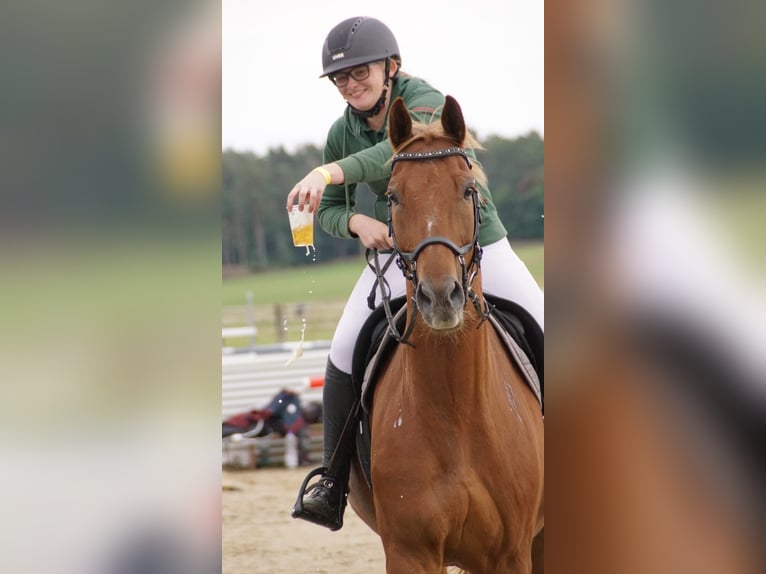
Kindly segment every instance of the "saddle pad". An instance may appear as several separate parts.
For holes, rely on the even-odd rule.
[[[504,343],[512,358],[523,374],[527,382],[542,408],[543,402],[541,382],[537,374],[537,372],[530,358],[522,349],[518,343],[509,335],[507,330],[503,328],[499,321],[494,315],[490,315],[489,320],[496,330],[501,339]]]

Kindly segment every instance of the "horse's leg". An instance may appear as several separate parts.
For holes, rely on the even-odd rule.
[[[424,553],[419,554],[393,549],[384,544],[386,559],[386,574],[444,574],[448,571],[442,564],[441,557]]]
[[[532,574],[544,574],[544,528],[534,538],[532,546]]]

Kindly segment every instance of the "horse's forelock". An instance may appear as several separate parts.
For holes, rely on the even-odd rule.
[[[422,122],[413,121],[411,136],[404,141],[393,150],[394,155],[402,151],[418,140],[426,144],[429,144],[438,139],[452,139],[450,136],[446,135],[440,122],[436,121],[427,124]],[[481,144],[471,133],[466,130],[466,135],[463,142],[453,142],[457,145],[466,149],[481,150],[485,149]],[[482,167],[475,162],[471,162],[473,175],[477,182],[484,186],[487,186],[487,177]],[[484,198],[480,195],[483,202]]]

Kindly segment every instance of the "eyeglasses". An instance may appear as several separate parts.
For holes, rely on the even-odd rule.
[[[357,81],[361,81],[367,79],[370,74],[370,69],[369,64],[365,64],[354,67],[347,71],[343,71],[331,74],[328,77],[337,87],[342,88],[346,86],[350,77]]]

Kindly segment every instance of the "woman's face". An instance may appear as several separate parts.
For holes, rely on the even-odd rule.
[[[356,109],[365,110],[372,108],[376,103],[382,91],[385,78],[385,66],[383,60],[343,70],[330,76],[340,93],[347,102]],[[392,62],[392,73],[395,66]]]

